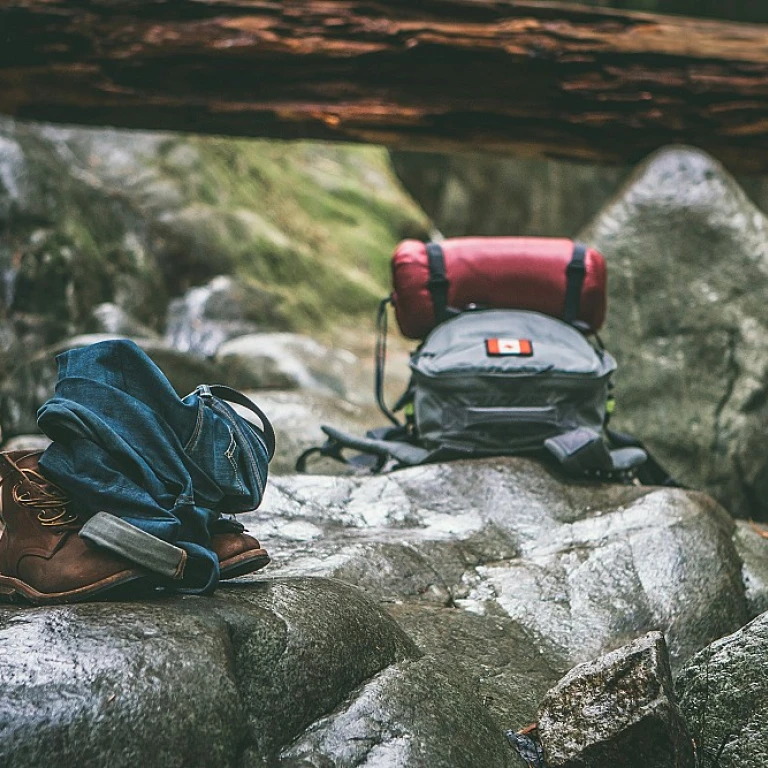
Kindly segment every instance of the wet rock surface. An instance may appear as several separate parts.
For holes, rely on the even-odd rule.
[[[385,476],[273,476],[261,509],[240,517],[274,557],[269,570],[221,585],[214,597],[155,598],[139,603],[0,609],[0,763],[15,767],[61,761],[88,765],[152,765],[425,766],[520,766],[504,735],[505,728],[519,729],[533,721],[544,694],[571,668],[655,629],[666,633],[675,669],[708,643],[745,624],[747,609],[731,519],[709,497],[680,490],[565,483],[533,460],[504,458],[411,468]]]
[[[743,563],[742,574],[746,589],[750,617],[755,617],[768,611],[768,526],[756,524],[750,521],[744,521],[738,520],[734,533],[734,543]]]
[[[305,735],[281,755],[281,764],[289,768],[308,768],[372,766],[415,766],[429,768],[433,766],[513,768],[519,766],[502,733],[490,717],[469,683],[444,664],[427,657],[416,661],[401,662],[390,667],[356,693],[355,697],[329,716],[310,727]],[[402,726],[403,721],[409,723],[406,730]]]
[[[579,237],[604,252],[608,266],[610,307],[604,341],[618,360],[616,428],[637,434],[675,477],[686,485],[710,492],[737,517],[768,518],[768,456],[763,447],[768,424],[768,392],[764,375],[768,361],[768,320],[764,309],[768,300],[768,220],[748,199],[736,183],[716,161],[696,149],[668,147],[641,164],[621,190]]]
[[[274,477],[259,511],[240,518],[271,552],[275,574],[330,576],[362,586],[370,596],[384,601],[431,653],[442,647],[447,659],[457,641],[466,652],[458,662],[470,668],[484,693],[494,699],[494,713],[509,726],[519,727],[534,719],[533,694],[517,699],[505,693],[527,685],[525,669],[515,668],[515,660],[543,656],[533,667],[534,690],[551,686],[572,664],[587,661],[655,628],[666,632],[674,669],[710,641],[743,625],[748,618],[740,561],[731,540],[733,521],[709,497],[684,491],[623,486],[562,483],[535,461],[508,458],[427,466],[376,477]],[[425,606],[433,621],[408,606]],[[480,639],[473,650],[470,637],[475,632]]]
[[[355,690],[394,663],[418,658],[418,652],[396,623],[354,588],[324,580],[265,580],[243,587],[230,586],[207,600],[192,597],[119,604],[98,604],[40,609],[0,608],[0,763],[11,768],[51,764],[93,766],[168,766],[253,765],[275,760],[278,753],[312,723],[348,699]],[[410,733],[408,723],[401,722],[403,734]]]
[[[768,679],[765,670],[765,663],[768,656],[768,613],[764,613],[742,629],[713,643],[690,660],[676,679],[675,686],[681,709],[698,746],[702,766],[722,768],[761,768],[768,764]]]
[[[202,765],[208,757],[222,765],[233,765],[240,744],[248,738],[245,712],[230,665],[231,645],[226,625],[212,617],[185,615],[162,605],[119,605],[115,605],[35,610],[3,609],[0,613],[1,658],[0,727],[0,763],[11,768],[26,768],[39,765]],[[194,654],[188,651],[191,637],[195,645]]]
[[[652,632],[619,649],[571,670],[543,699],[537,720],[539,734],[547,768],[601,768],[609,765],[615,768],[694,768],[694,752],[692,742],[674,698],[668,655],[663,635],[659,632]]]
[[[423,651],[438,659],[444,669],[468,679],[488,710],[499,725],[521,727],[531,722],[541,700],[553,682],[571,667],[562,650],[531,632],[520,622],[505,615],[500,611],[482,614],[450,607],[430,606],[421,601],[394,600],[384,604],[387,610]]]

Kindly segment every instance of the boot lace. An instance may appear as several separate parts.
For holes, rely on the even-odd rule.
[[[15,483],[12,489],[12,496],[15,502],[21,506],[30,507],[37,511],[37,519],[43,526],[50,527],[68,526],[80,521],[78,517],[70,508],[70,500],[62,490],[48,481],[39,473],[31,468],[20,467],[14,463],[15,468],[23,477]]]

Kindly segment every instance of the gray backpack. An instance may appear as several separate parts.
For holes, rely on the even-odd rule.
[[[615,361],[602,347],[592,345],[581,331],[566,322],[535,312],[505,309],[465,311],[438,325],[411,357],[411,385],[393,410],[405,413],[405,423],[401,423],[379,398],[382,409],[394,426],[368,432],[367,437],[358,437],[330,427],[322,427],[329,440],[324,445],[305,452],[297,463],[297,470],[305,471],[308,456],[317,453],[378,471],[455,458],[515,454],[544,454],[553,457],[570,475],[626,476],[647,460],[647,452],[632,438],[625,444],[611,445],[604,429],[611,400],[611,376],[616,369]],[[349,447],[361,454],[350,459],[341,452]],[[381,380],[377,376],[377,396],[381,391]]]
[[[411,359],[414,424],[421,443],[428,448],[444,448],[478,454],[521,453],[540,448],[548,439],[582,428],[599,433],[605,421],[611,376],[616,369],[616,362],[606,351],[593,347],[579,330],[557,319],[534,312],[513,310],[488,310],[463,313],[436,327]]]

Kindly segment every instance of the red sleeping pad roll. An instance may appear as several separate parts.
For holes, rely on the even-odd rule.
[[[564,238],[506,237],[470,237],[449,239],[438,244],[407,240],[399,244],[392,259],[393,292],[392,299],[401,332],[410,339],[422,339],[453,310],[463,310],[472,305],[487,308],[532,310],[571,322],[578,321],[590,332],[598,331],[604,321],[606,310],[606,273],[604,259],[598,251]]]

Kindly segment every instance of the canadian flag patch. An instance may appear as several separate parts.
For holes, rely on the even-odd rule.
[[[531,356],[533,352],[532,344],[531,340],[525,339],[499,338],[486,339],[486,348],[488,356]]]

